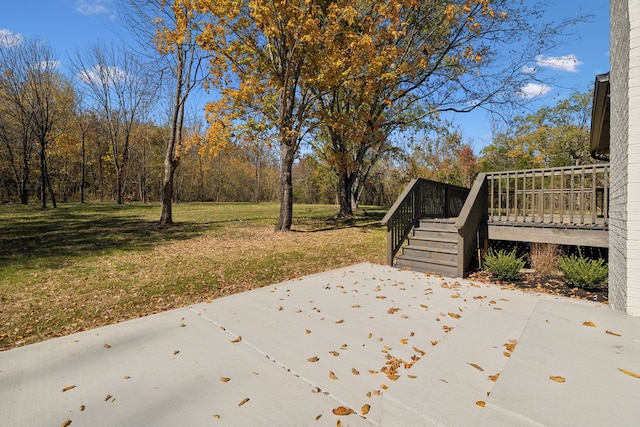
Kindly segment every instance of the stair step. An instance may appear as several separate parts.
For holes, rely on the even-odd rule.
[[[434,251],[452,253],[457,253],[457,238],[455,242],[450,239],[444,239],[436,240],[420,237],[413,236],[408,238],[408,245],[410,246],[428,248]]]
[[[415,228],[413,232],[414,236],[429,240],[441,241],[448,242],[457,242],[458,235],[457,232],[441,231],[423,230],[425,229]]]
[[[412,256],[428,262],[432,262],[432,260],[437,260],[441,262],[445,262],[450,263],[455,265],[457,261],[457,250],[440,251],[436,249],[429,247],[424,247],[408,245],[403,247],[403,254],[408,256]]]
[[[457,228],[455,226],[455,220],[419,220],[418,229],[426,230],[431,231],[438,231],[457,232]]]
[[[457,276],[457,265],[446,261],[430,259],[426,260],[423,258],[404,254],[396,257],[396,267],[403,268],[401,267],[406,267],[416,271],[438,273],[453,277]]]

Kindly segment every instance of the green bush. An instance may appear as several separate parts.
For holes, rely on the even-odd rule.
[[[499,280],[517,280],[520,276],[520,270],[525,266],[525,262],[523,258],[517,256],[515,249],[510,252],[503,250],[494,251],[493,249],[489,249],[484,258],[484,269],[491,273],[493,277]]]
[[[560,257],[559,262],[560,268],[564,275],[565,281],[572,286],[587,289],[596,289],[601,287],[608,282],[608,266],[603,258],[597,259],[586,258],[580,251],[579,256],[575,254],[565,257]]]

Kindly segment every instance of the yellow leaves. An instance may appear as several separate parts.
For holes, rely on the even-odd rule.
[[[250,399],[248,398],[249,397],[245,398],[241,401],[239,402],[238,406],[242,406],[247,403]]]
[[[612,335],[617,337],[621,337],[621,334],[616,333],[608,330],[605,330],[606,334]]]
[[[220,377],[220,381],[224,383],[228,382],[232,379],[228,377]]]
[[[456,313],[449,312],[448,315],[453,318],[456,319],[458,319],[462,316]]]
[[[333,380],[338,380],[339,378],[335,375],[333,371],[329,371],[329,378]]]
[[[343,416],[349,415],[354,413],[355,412],[351,409],[343,406],[339,406],[339,407],[333,409],[332,411],[334,415]]]
[[[564,377],[560,376],[549,376],[549,380],[550,379],[553,381],[560,383],[565,383],[566,381],[566,379]]]
[[[367,415],[369,413],[371,406],[368,404],[364,404],[361,409],[361,415]]]
[[[489,374],[488,379],[494,382],[498,382],[497,381],[500,375],[500,373],[496,373],[495,375],[490,375]]]
[[[316,356],[309,358],[306,360],[311,363],[315,363],[315,362],[319,361],[319,358]]]
[[[480,371],[484,371],[484,369],[480,366],[478,364],[467,362],[469,365]]]
[[[389,314],[394,314],[398,311],[402,309],[398,308],[392,307],[387,310],[388,315]]]
[[[66,419],[65,421],[61,423],[61,427],[67,427],[73,422],[69,419]]]
[[[590,321],[586,321],[581,325],[589,327],[593,327],[595,328],[597,327],[595,323]]]
[[[62,389],[62,392],[65,392],[75,388],[77,386],[75,385],[69,385],[71,386],[67,386]]]
[[[110,347],[112,346],[106,343],[102,346],[106,349],[112,348]]]
[[[242,341],[242,336],[238,336],[237,338],[231,341],[231,343],[238,343]]]
[[[485,407],[486,403],[483,401],[478,401],[477,400],[476,405],[480,407]]]
[[[632,377],[640,379],[640,374],[635,373],[625,369],[619,368],[618,369],[619,371],[623,373]]]
[[[355,375],[360,375],[360,373],[357,369],[353,368],[352,367],[351,372]]]

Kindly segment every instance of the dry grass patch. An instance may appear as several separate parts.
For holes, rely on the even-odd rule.
[[[42,212],[25,210],[20,220],[10,220],[14,233],[0,234],[0,269],[0,349],[6,349],[162,311],[192,304],[310,274],[360,262],[385,263],[385,231],[378,221],[384,213],[381,209],[365,209],[352,223],[344,224],[333,219],[337,209],[332,206],[298,206],[294,212],[294,233],[274,233],[273,229],[277,216],[277,205],[181,205],[174,209],[175,219],[189,218],[171,230],[159,230],[153,225],[160,210],[158,205],[145,205],[116,209],[101,209],[102,205],[69,207],[66,212]],[[41,240],[45,247],[39,250],[33,245],[21,252],[19,244],[32,238]],[[0,220],[14,214],[8,206],[0,209]],[[85,221],[86,217],[91,218],[77,228],[73,223]],[[110,224],[111,229],[106,231],[99,226]],[[81,244],[80,250],[70,242]],[[90,224],[98,224],[94,231]]]

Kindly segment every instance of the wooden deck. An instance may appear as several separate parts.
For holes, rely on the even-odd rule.
[[[499,240],[595,247],[608,247],[608,211],[610,172],[608,163],[581,166],[484,173],[479,174],[471,190],[426,180],[412,180],[382,221],[388,227],[388,263],[394,266],[394,261],[412,268],[441,272],[451,275],[464,276],[476,248],[485,246],[488,240]],[[440,262],[439,258],[441,233],[448,233],[451,244],[455,244],[455,261]],[[428,226],[420,222],[425,218],[450,218],[438,226],[435,221]]]

